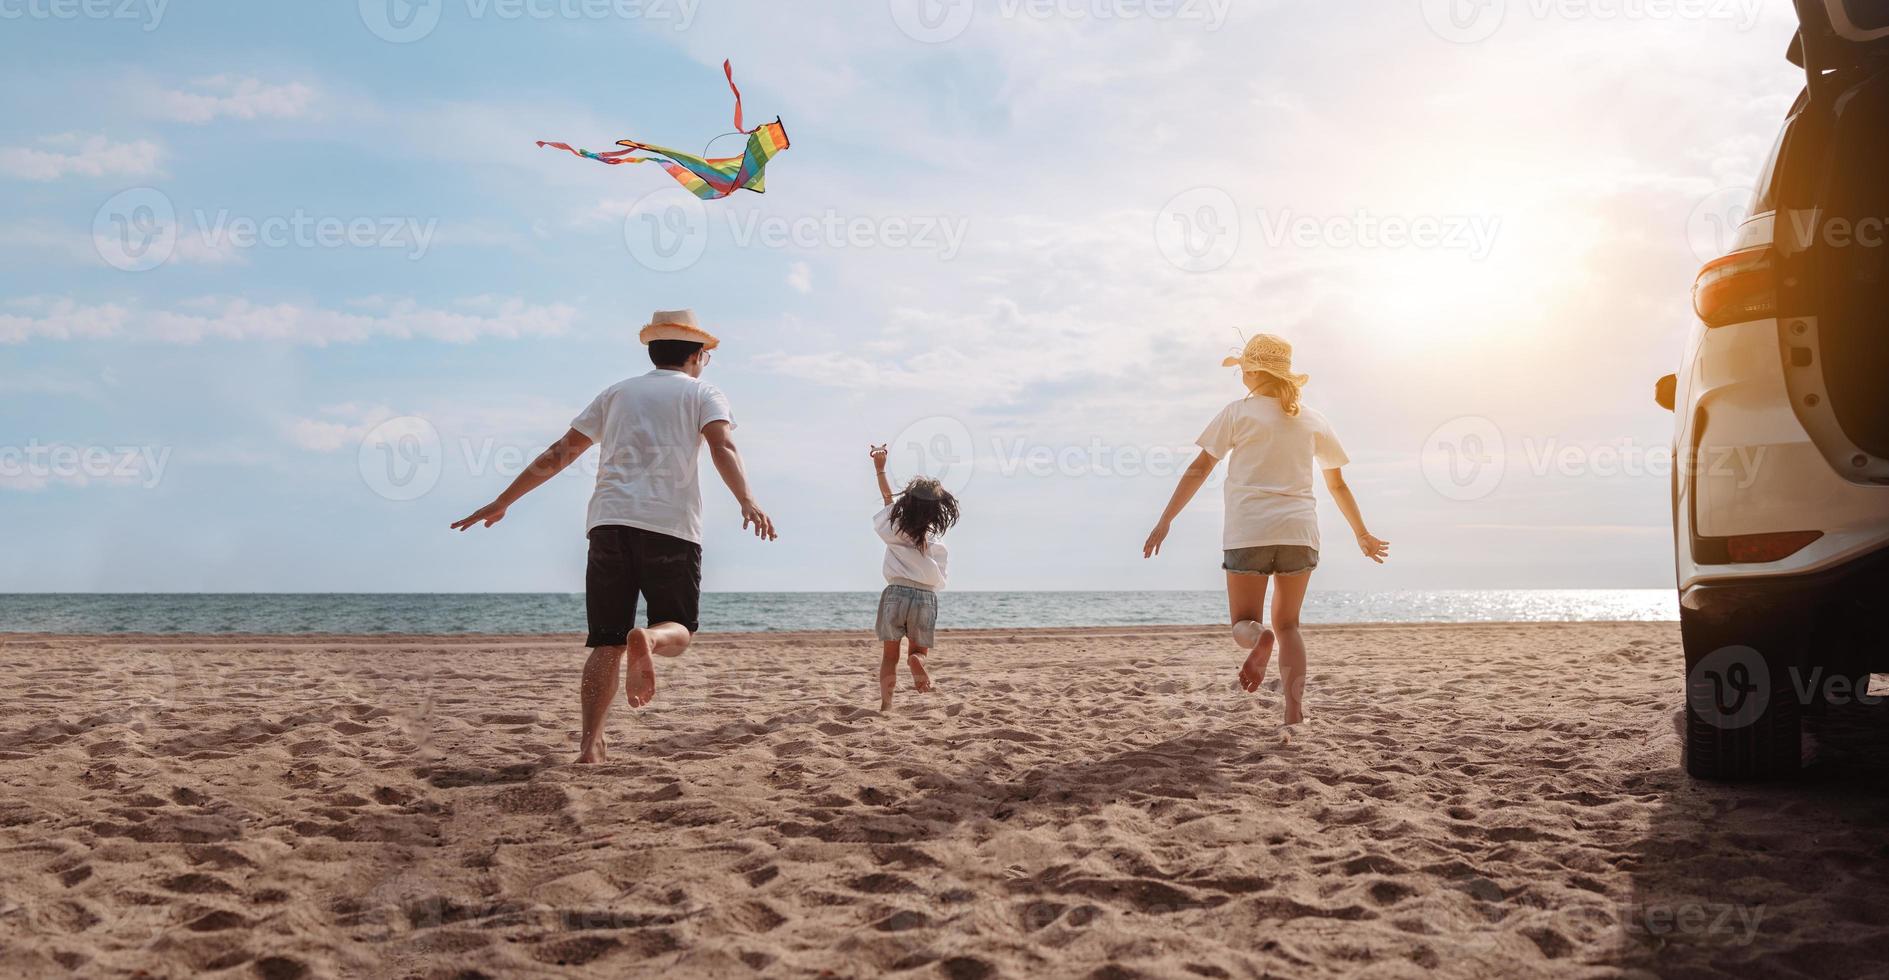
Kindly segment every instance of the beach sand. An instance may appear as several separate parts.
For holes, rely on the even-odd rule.
[[[947,633],[930,664],[939,689],[877,714],[876,647],[866,635],[704,636],[688,659],[662,662],[657,703],[613,716],[610,764],[575,767],[576,679],[584,654],[575,638],[0,638],[0,975],[457,976],[1173,976],[1845,976],[1880,975],[1889,952],[1889,731],[1882,709],[1855,708],[1826,722],[1824,763],[1794,786],[1726,787],[1692,784],[1679,768],[1680,648],[1673,624],[1332,627],[1311,629],[1310,729],[1288,746],[1278,741],[1278,695],[1235,690],[1239,656],[1221,628]]]

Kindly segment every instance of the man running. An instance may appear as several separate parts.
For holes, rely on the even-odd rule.
[[[722,479],[741,506],[744,525],[765,541],[778,538],[771,521],[750,496],[742,460],[730,434],[735,426],[728,399],[718,388],[699,380],[720,341],[698,326],[692,310],[656,313],[640,335],[655,369],[607,388],[572,422],[570,430],[531,464],[496,500],[451,526],[458,530],[497,524],[511,506],[579,459],[594,444],[601,444],[598,474],[588,513],[589,554],[586,581],[589,656],[581,685],[583,729],[579,763],[597,763],[606,760],[605,723],[627,658],[626,698],[633,709],[649,704],[657,691],[652,656],[678,657],[687,650],[698,627],[701,578],[702,502],[697,466],[704,441]],[[647,601],[647,627],[634,628],[638,593]]]

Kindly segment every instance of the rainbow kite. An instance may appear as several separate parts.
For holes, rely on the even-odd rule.
[[[702,200],[713,200],[726,197],[741,189],[765,193],[765,169],[770,160],[791,145],[780,118],[751,130],[744,127],[741,95],[733,80],[731,63],[724,61],[724,71],[735,98],[734,125],[737,133],[748,136],[745,152],[739,157],[705,158],[658,146],[624,139],[616,144],[627,149],[595,153],[559,142],[538,141],[536,146],[558,149],[609,165],[657,162],[679,183]],[[634,156],[638,153],[650,153],[656,156]]]

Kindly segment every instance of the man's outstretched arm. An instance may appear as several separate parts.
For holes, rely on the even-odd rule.
[[[498,498],[469,516],[451,525],[453,529],[462,531],[481,523],[490,528],[504,518],[509,507],[565,469],[583,455],[593,444],[593,440],[572,428],[528,466]]]
[[[743,528],[753,527],[757,536],[766,540],[777,540],[777,535],[770,519],[755,503],[750,494],[743,464],[732,438],[732,425],[725,421],[715,421],[705,427],[703,432],[709,444],[714,465],[723,480],[741,507],[744,520]]]

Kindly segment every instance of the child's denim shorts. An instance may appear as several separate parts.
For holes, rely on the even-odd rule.
[[[929,649],[935,645],[935,632],[938,604],[938,593],[909,586],[895,584],[887,587],[882,594],[877,615],[876,630],[877,638],[883,642],[896,642],[902,639],[909,639],[912,646]]]
[[[1293,575],[1306,573],[1315,569],[1319,561],[1319,550],[1306,546],[1277,545],[1226,550],[1223,569],[1231,573],[1246,575]]]

